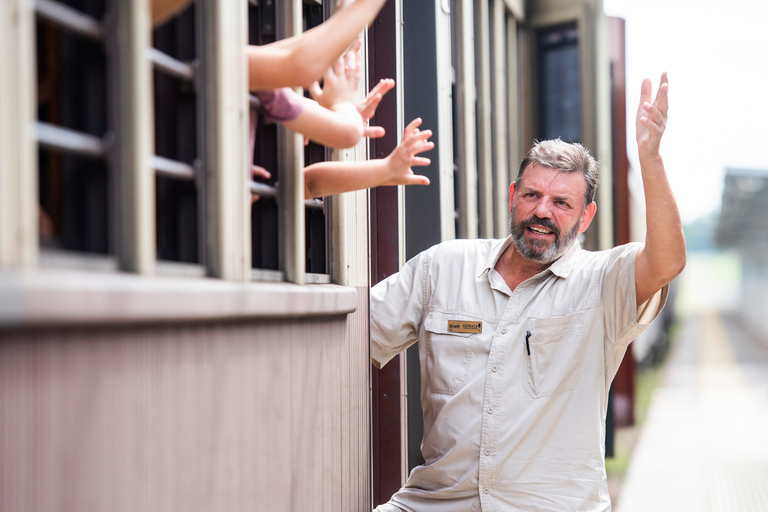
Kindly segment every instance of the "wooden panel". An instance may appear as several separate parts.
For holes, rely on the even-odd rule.
[[[0,352],[0,510],[115,511],[306,510],[361,511],[370,506],[368,308],[366,291],[361,289],[359,309],[354,315],[285,322],[207,324],[120,329],[3,332]]]

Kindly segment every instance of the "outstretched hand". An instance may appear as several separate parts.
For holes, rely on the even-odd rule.
[[[415,175],[410,167],[417,166],[428,166],[431,162],[429,158],[416,156],[417,154],[434,149],[434,143],[428,140],[432,134],[431,130],[420,131],[418,128],[422,122],[421,118],[416,118],[405,128],[402,140],[389,156],[385,157],[386,163],[391,172],[391,176],[383,185],[429,185],[430,181],[426,176]]]
[[[367,123],[374,115],[384,95],[395,87],[395,80],[387,78],[380,80],[377,84],[368,94],[365,98],[357,104],[357,109],[366,124],[363,135],[370,138],[379,138],[385,136],[385,128],[377,126],[368,126]]]
[[[658,158],[661,139],[666,127],[668,107],[668,82],[667,73],[663,72],[661,78],[660,85],[655,98],[652,101],[652,88],[651,81],[647,78],[643,80],[641,88],[640,103],[637,114],[636,125],[636,134],[640,159],[652,158]]]
[[[334,65],[326,71],[323,77],[323,87],[321,88],[318,82],[312,83],[309,88],[312,98],[325,108],[332,110],[341,103],[349,103],[354,105],[357,99],[360,71],[358,59],[358,52],[353,48],[338,59]]]

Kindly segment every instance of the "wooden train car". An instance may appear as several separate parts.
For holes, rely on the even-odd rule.
[[[302,138],[265,119],[246,87],[245,44],[267,44],[315,26],[331,15],[336,2],[311,0],[200,0],[160,28],[149,25],[149,0],[4,0],[0,5],[0,373],[0,511],[69,510],[366,510],[388,499],[419,459],[420,415],[417,354],[410,351],[380,371],[370,366],[368,289],[420,251],[448,238],[504,237],[508,229],[508,189],[521,158],[534,139],[559,137],[584,143],[602,163],[598,217],[582,243],[589,249],[607,248],[624,240],[626,173],[622,24],[604,17],[600,0],[389,0],[364,36],[364,89],[382,78],[394,78],[398,86],[384,98],[372,123],[386,128],[387,135],[342,152],[303,143]],[[417,116],[434,132],[428,187],[387,187],[304,201],[302,169],[305,164],[328,159],[360,160],[385,156],[395,147],[405,124]],[[269,180],[251,178],[250,164],[262,165],[273,174]]]

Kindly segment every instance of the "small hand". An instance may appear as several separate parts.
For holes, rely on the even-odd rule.
[[[658,158],[661,139],[666,127],[668,108],[668,82],[667,73],[663,72],[661,78],[660,86],[655,98],[651,104],[652,90],[651,81],[647,78],[643,80],[641,88],[640,103],[637,114],[636,127],[636,134],[640,159]]]
[[[373,117],[384,95],[395,87],[395,80],[389,78],[380,80],[378,84],[372,89],[365,98],[357,104],[357,109],[366,124]],[[384,136],[385,132],[384,128],[377,126],[366,126],[364,130],[363,135],[370,138],[379,138]]]
[[[402,140],[387,158],[388,164],[391,168],[393,176],[384,184],[389,185],[410,185],[414,184],[427,185],[431,182],[426,176],[416,175],[412,172],[411,166],[428,166],[431,162],[429,158],[416,156],[417,154],[434,149],[434,143],[427,140],[432,134],[431,130],[420,131],[418,128],[423,121],[419,118],[415,118],[405,129]]]
[[[252,165],[251,170],[252,176],[267,179],[271,178],[271,174],[264,168],[256,165]],[[254,203],[260,199],[260,195],[256,194],[251,194],[251,203]]]
[[[314,82],[309,88],[312,98],[325,108],[333,110],[336,105],[345,102],[354,104],[357,100],[360,75],[360,70],[358,62],[358,54],[354,47],[337,60],[333,67],[329,68],[323,77],[323,87],[321,88],[318,82]]]

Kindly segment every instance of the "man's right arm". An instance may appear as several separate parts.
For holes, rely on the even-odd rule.
[[[428,257],[427,253],[421,253],[407,262],[399,272],[389,277],[372,288],[370,305],[371,317],[371,354],[373,364],[380,368],[395,356],[417,341],[423,317],[425,298],[427,291],[426,275],[424,269]]]

